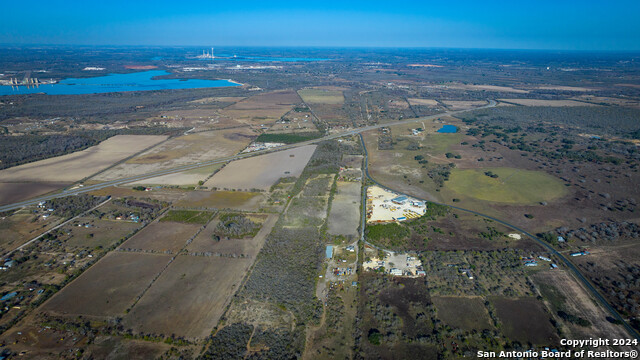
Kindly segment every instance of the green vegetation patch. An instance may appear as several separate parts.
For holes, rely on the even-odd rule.
[[[204,211],[182,210],[170,210],[167,215],[161,218],[160,221],[169,222],[176,222],[194,224],[204,224],[208,223],[211,217],[211,212]]]
[[[301,142],[316,139],[322,136],[322,134],[318,132],[308,132],[304,133],[294,133],[296,134],[288,133],[277,134],[273,133],[264,133],[259,136],[256,140],[256,142],[265,142],[282,143],[289,144]]]
[[[423,147],[429,154],[436,155],[445,153],[449,150],[451,146],[458,144],[462,141],[463,134],[459,132],[457,133],[439,133],[429,134],[425,136],[425,140],[421,142]]]
[[[550,201],[564,196],[567,192],[566,188],[560,180],[543,172],[517,169],[513,168],[487,168],[483,169],[453,169],[449,180],[445,186],[449,189],[459,194],[482,200],[506,203],[531,204],[543,201]],[[493,175],[489,177],[486,173]]]
[[[298,91],[299,94],[303,100],[308,103],[325,104],[344,104],[344,97],[342,91],[334,90],[312,89],[303,89]]]
[[[216,227],[213,237],[222,236],[233,238],[253,237],[257,234],[261,227],[261,224],[253,221],[248,217],[243,214],[237,213],[224,213],[219,216],[220,221]]]
[[[410,230],[405,226],[395,223],[391,223],[387,224],[376,224],[367,226],[366,231],[367,238],[371,241],[377,244],[384,245],[388,247],[399,247],[403,245],[405,241],[411,234]]]

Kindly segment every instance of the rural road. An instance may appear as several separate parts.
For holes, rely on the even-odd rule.
[[[365,176],[376,185],[398,194],[437,204],[483,217],[494,221],[523,234],[536,242],[552,254],[561,259],[563,263],[567,266],[575,276],[585,287],[601,304],[611,315],[615,319],[620,321],[630,335],[639,340],[640,340],[640,334],[624,320],[614,307],[608,303],[608,302],[593,285],[566,256],[556,250],[543,240],[520,228],[507,222],[485,214],[472,210],[463,208],[453,205],[436,202],[419,198],[415,196],[403,193],[381,184],[371,177],[368,167],[368,153],[365,142],[360,133],[360,138],[364,151],[364,166]],[[361,237],[364,242],[364,225],[366,213],[366,203],[363,203],[362,226],[363,232]],[[365,244],[372,245],[365,241]]]
[[[372,125],[328,135],[323,137],[293,144],[286,145],[275,148],[239,154],[214,160],[186,165],[129,177],[122,178],[85,186],[76,187],[47,195],[16,203],[0,206],[0,212],[8,211],[35,204],[56,198],[90,192],[108,187],[121,185],[154,177],[176,173],[231,161],[283,150],[299,147],[346,136],[355,135],[359,133],[384,127],[406,124],[422,121],[436,119],[445,116],[451,116],[475,110],[493,107],[497,106],[497,102],[493,100],[487,100],[488,104],[484,106],[476,108],[441,113],[424,117],[410,119],[389,123]]]

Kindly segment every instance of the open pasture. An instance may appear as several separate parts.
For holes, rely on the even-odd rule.
[[[17,166],[0,171],[0,182],[74,182],[87,177],[117,162],[122,160],[166,139],[166,136],[144,135],[117,135],[106,140],[97,145],[84,150],[61,156],[51,158]]]
[[[0,253],[14,249],[42,233],[46,230],[63,221],[60,217],[51,216],[45,220],[25,209],[25,210],[18,211],[9,216],[0,216]]]
[[[132,249],[162,253],[163,252],[169,252],[173,253],[178,251],[184,247],[188,239],[197,232],[201,225],[199,224],[191,224],[168,221],[163,222],[159,221],[151,224],[139,232],[120,246],[121,249]]]
[[[270,124],[284,115],[292,109],[293,105],[300,103],[300,98],[293,90],[283,90],[281,91],[275,91],[261,94],[250,97],[237,102],[219,111],[220,114],[239,122],[251,125],[257,125]]]
[[[519,105],[528,106],[534,106],[557,107],[563,107],[586,106],[599,106],[596,104],[590,103],[573,100],[552,100],[530,99],[497,99],[500,101]]]
[[[408,100],[410,105],[415,106],[430,106],[434,107],[439,105],[439,104],[436,100],[432,99],[413,98],[409,98]]]
[[[179,201],[175,202],[175,206],[182,207],[205,208],[242,210],[249,211],[257,210],[264,199],[264,195],[258,192],[221,191],[190,191]]]
[[[230,163],[216,174],[203,185],[209,188],[224,189],[250,190],[255,189],[268,190],[282,177],[299,176],[316,149],[316,145],[310,145],[301,147],[234,161]]]
[[[0,183],[0,205],[15,203],[51,192],[68,186],[71,183],[65,182],[10,182],[6,183]]]
[[[487,329],[493,329],[489,315],[484,304],[484,300],[479,297],[470,297],[436,296],[431,298],[436,308],[438,318],[446,324],[454,328],[458,328],[467,331],[481,331]]]
[[[192,186],[196,186],[199,182],[205,179],[216,170],[222,167],[222,164],[216,164],[208,166],[172,174],[165,175],[147,179],[131,183],[128,185],[146,185],[150,186],[159,185]]]
[[[298,91],[298,93],[303,100],[307,103],[320,104],[340,104],[344,103],[344,97],[342,91],[337,90],[315,89],[303,89]]]
[[[257,136],[250,129],[246,128],[219,130],[202,132],[185,135],[174,138],[139,155],[93,178],[95,180],[110,180],[153,172],[160,170],[168,169],[178,166],[213,160],[234,155],[247,146]]]
[[[481,200],[504,203],[533,204],[543,201],[551,201],[559,198],[567,194],[566,188],[560,180],[543,172],[509,168],[486,168],[482,169],[452,169],[450,180],[445,183],[445,187],[458,194]],[[486,174],[490,172],[499,177],[493,178]]]
[[[132,305],[135,299],[152,280],[166,265],[170,261],[170,256],[160,255],[140,254],[113,252],[106,256],[58,293],[43,305],[43,310],[58,315],[77,315],[103,317],[116,316],[122,316],[127,308]]]
[[[107,248],[135,230],[142,225],[131,221],[119,220],[102,220],[89,217],[82,217],[60,229],[65,234],[63,240],[67,251],[75,251],[81,249],[93,249],[97,247]],[[88,224],[88,227],[83,226]]]
[[[442,101],[449,109],[454,111],[459,110],[468,109],[483,106],[487,104],[487,102],[485,101],[466,101],[444,100],[446,101]]]
[[[212,331],[244,276],[253,261],[248,259],[235,259],[219,257],[198,257],[181,255],[176,258],[125,317],[123,321],[126,327],[130,327],[136,332],[183,336],[189,338],[205,338]]]
[[[534,298],[529,297],[516,299],[501,297],[490,298],[496,310],[497,316],[503,326],[502,329],[505,335],[510,339],[519,341],[525,344],[529,342],[535,345],[540,345],[551,346],[558,343],[556,332],[550,320],[549,314],[545,312],[543,304]]]
[[[174,222],[190,224],[206,224],[210,219],[213,213],[206,211],[180,210],[169,210],[166,215],[162,217],[159,221],[162,222]]]

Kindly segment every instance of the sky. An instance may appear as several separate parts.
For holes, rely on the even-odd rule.
[[[545,0],[477,1],[411,1],[345,0],[307,1],[248,0],[242,1],[190,0],[120,1],[35,0],[31,1],[5,1],[0,6],[4,14],[0,23],[0,44],[106,45],[231,46],[311,46],[334,47],[423,47],[633,51],[640,50],[640,27],[637,22],[640,12],[640,1]]]

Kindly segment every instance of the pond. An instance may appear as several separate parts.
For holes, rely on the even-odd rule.
[[[444,125],[436,132],[441,133],[455,133],[459,130],[458,129],[456,126],[452,125]]]

